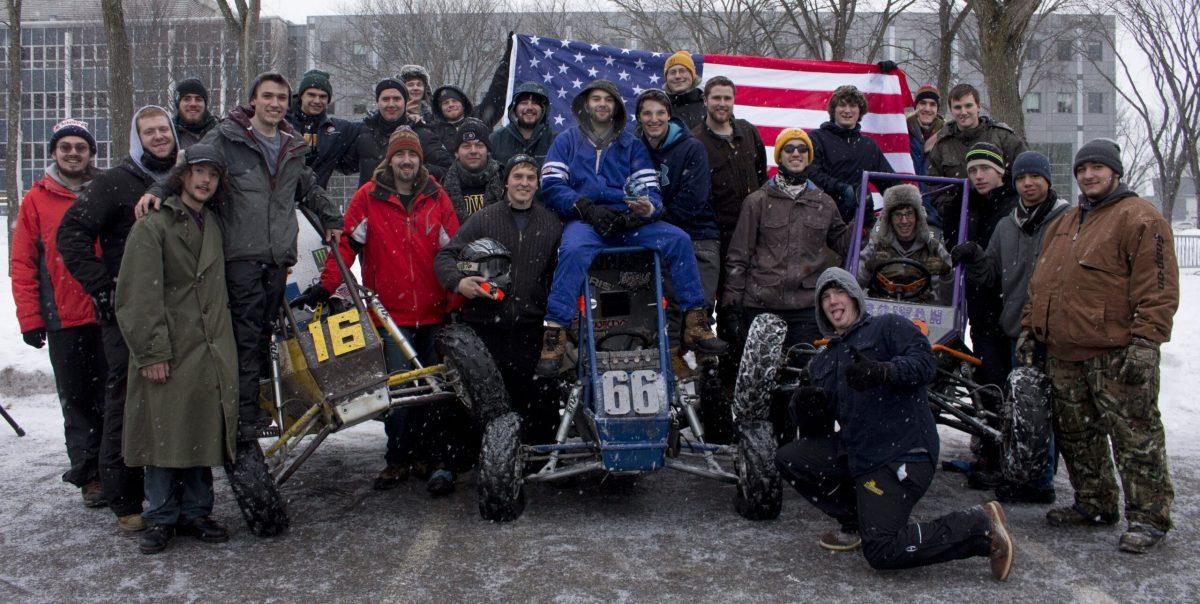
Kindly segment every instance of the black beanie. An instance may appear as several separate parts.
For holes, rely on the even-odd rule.
[[[330,74],[315,68],[304,73],[301,79],[298,89],[298,95],[303,95],[304,91],[310,88],[316,88],[325,92],[332,100],[333,92],[330,80]]]
[[[404,99],[405,103],[409,101],[408,96],[408,92],[405,86],[398,80],[391,78],[385,78],[377,83],[374,90],[376,102],[384,91],[390,89],[395,89],[399,91]]]
[[[175,89],[175,107],[177,111],[179,104],[185,94],[195,94],[201,97],[207,106],[209,99],[208,91],[202,82],[196,78],[188,78],[177,83]]]
[[[1098,138],[1090,141],[1081,146],[1075,156],[1072,169],[1073,173],[1077,171],[1082,164],[1089,162],[1099,163],[1112,169],[1118,177],[1123,177],[1123,166],[1120,154],[1120,147],[1115,141],[1103,138]]]
[[[48,143],[48,153],[52,155],[55,148],[59,140],[67,136],[75,136],[84,139],[88,145],[92,156],[95,156],[97,152],[97,146],[95,138],[88,128],[88,123],[70,118],[61,121],[53,127],[52,134]]]
[[[489,138],[492,130],[483,122],[476,118],[466,118],[463,122],[456,130],[453,140],[453,148],[450,150],[452,154],[460,147],[463,142],[475,141],[477,140],[483,142],[490,152],[492,151]]]
[[[533,167],[536,173],[540,168],[538,160],[529,155],[523,153],[519,153],[509,158],[505,164],[503,172],[505,181],[507,181],[508,176],[514,168],[520,165],[529,165]]]

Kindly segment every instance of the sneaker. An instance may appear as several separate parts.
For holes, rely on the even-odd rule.
[[[201,541],[209,543],[221,543],[229,540],[229,535],[228,531],[224,526],[206,516],[189,521],[184,521],[176,526],[176,534],[182,536],[187,536],[194,537]]]
[[[139,540],[139,549],[144,554],[154,554],[164,551],[173,536],[173,527],[166,525],[151,525],[144,531]]]
[[[981,507],[991,523],[988,536],[991,540],[989,558],[990,567],[994,578],[1000,581],[1005,581],[1009,578],[1015,557],[1015,546],[1007,529],[1005,514],[999,502],[991,501]]]
[[[855,550],[861,546],[861,537],[856,529],[848,529],[842,526],[840,530],[827,532],[823,534],[818,543],[821,548],[832,551],[839,552],[843,552]]]
[[[995,492],[997,500],[1002,503],[1020,503],[1049,505],[1054,503],[1056,499],[1056,493],[1053,487],[1046,488],[1038,487],[1028,484],[1016,484],[1007,482],[996,487]]]
[[[456,487],[454,474],[448,470],[440,469],[433,473],[427,482],[426,488],[430,495],[435,497],[447,495],[454,492]]]
[[[81,494],[84,506],[88,508],[99,508],[108,506],[107,500],[104,496],[99,482],[93,482],[86,485],[81,488]]]
[[[1050,509],[1046,514],[1046,519],[1049,524],[1056,527],[1069,526],[1107,526],[1115,524],[1119,518],[1119,513],[1115,510],[1110,513],[1094,513],[1084,504],[1076,503],[1071,506]]]
[[[377,475],[373,483],[372,488],[379,491],[390,490],[397,487],[403,482],[408,479],[410,472],[408,466],[388,466]]]
[[[146,524],[142,518],[140,513],[117,517],[117,519],[119,528],[124,532],[137,532],[142,531],[146,528]]]
[[[1126,531],[1119,540],[1119,551],[1138,554],[1144,554],[1156,547],[1166,538],[1166,532],[1149,525],[1135,523],[1131,523]]]

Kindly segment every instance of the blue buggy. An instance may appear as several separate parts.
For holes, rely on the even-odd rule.
[[[698,415],[700,374],[671,348],[667,334],[661,265],[659,255],[639,247],[605,249],[592,263],[580,299],[580,312],[565,362],[573,365],[573,377],[563,380],[562,416],[553,443],[522,443],[522,417],[511,411],[491,420],[484,430],[477,483],[479,512],[484,519],[509,522],[520,516],[525,506],[524,486],[528,483],[547,482],[598,472],[616,476],[635,476],[668,468],[736,485],[735,508],[744,517],[755,520],[778,517],[782,495],[780,480],[773,462],[775,446],[769,421],[747,420],[736,423],[738,437],[735,445],[708,444]]]

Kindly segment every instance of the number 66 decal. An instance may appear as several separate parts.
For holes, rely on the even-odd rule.
[[[602,375],[602,384],[604,410],[607,415],[625,415],[633,411],[639,414],[654,414],[659,412],[664,397],[661,386],[661,377],[658,372],[650,370],[639,370],[630,372],[614,370],[606,372]]]

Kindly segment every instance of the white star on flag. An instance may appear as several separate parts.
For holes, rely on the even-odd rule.
[[[590,50],[594,51],[598,51],[600,49],[600,45],[596,44],[591,44],[590,46]]]
[[[574,55],[573,55],[575,62],[582,62],[584,57],[583,53],[578,52]]]
[[[553,76],[549,73],[548,72],[542,75],[543,79],[546,82],[550,82],[553,80]]]
[[[572,81],[572,83],[573,87],[577,89],[581,87],[582,83],[577,77],[576,79]]]
[[[616,75],[618,75],[620,80],[623,81],[629,79],[629,74],[625,71],[623,70]]]
[[[589,77],[594,78],[597,76],[598,72],[599,71],[594,68],[590,68],[589,67],[588,72]]]
[[[639,70],[641,70],[645,68],[645,64],[643,60],[639,58],[635,63]]]
[[[530,38],[530,42],[535,46],[539,44],[540,42],[540,37],[536,36],[534,36]]]
[[[637,85],[636,84],[633,88],[635,95],[640,95],[645,89]]]
[[[659,52],[653,52],[652,55],[655,58],[659,58],[661,57],[663,53]]]
[[[558,68],[560,73],[564,73],[565,74],[568,70],[569,69],[567,65],[559,65]]]
[[[570,46],[570,41],[568,40],[562,40],[560,45],[564,48],[569,48]]]
[[[653,74],[649,79],[652,84],[657,84],[660,78],[657,74]]]
[[[540,64],[540,60],[535,57],[531,59],[529,63],[531,68],[532,67],[536,67],[535,68]]]
[[[568,92],[564,89],[560,88],[557,92],[558,98],[565,98],[567,93]]]
[[[551,58],[553,54],[553,50],[549,49],[544,49],[546,50],[543,50],[544,55],[547,59]]]
[[[615,60],[614,58],[610,56],[606,56],[605,59],[605,66],[611,66],[613,65]]]
[[[626,48],[622,48],[621,51],[622,54],[628,54],[630,53],[630,49]]]
[[[565,119],[562,115],[557,115],[553,118],[556,126],[561,125],[564,123]]]

